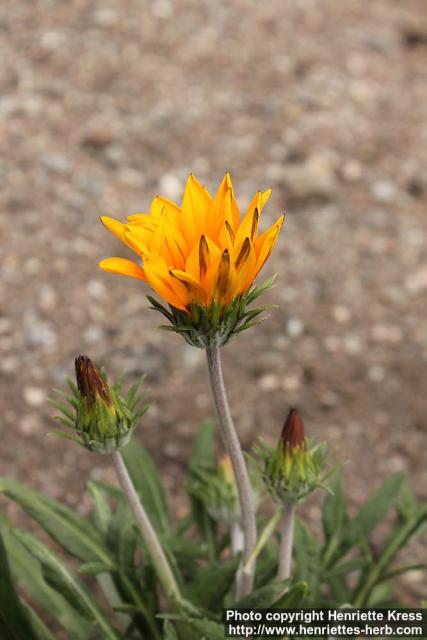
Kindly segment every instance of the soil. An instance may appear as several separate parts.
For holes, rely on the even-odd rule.
[[[427,498],[426,429],[427,171],[427,6],[424,0],[289,0],[212,2],[208,0],[107,0],[4,2],[0,8],[0,223],[2,275],[0,285],[1,472],[87,510],[84,486],[88,478],[114,479],[108,461],[46,434],[55,428],[47,399],[53,387],[62,387],[78,353],[88,354],[113,375],[126,371],[131,379],[146,372],[153,404],[138,433],[159,464],[177,513],[184,509],[180,491],[191,444],[200,422],[213,414],[203,352],[189,347],[177,336],[157,330],[161,318],[148,309],[145,284],[98,271],[97,261],[111,255],[130,255],[98,222],[102,213],[120,217],[146,209],[157,192],[179,201],[188,174],[192,172],[214,192],[226,170],[231,172],[239,200],[244,205],[258,188],[274,187],[262,224],[271,223],[284,208],[288,212],[283,232],[264,275],[277,272],[277,285],[266,301],[279,305],[264,324],[237,337],[222,351],[230,402],[245,447],[261,435],[274,443],[290,406],[299,407],[310,435],[328,443],[344,466],[351,503],[355,509],[381,480],[396,470],[406,471],[419,498]],[[407,601],[416,604],[427,597],[425,574],[409,573],[401,587]],[[426,559],[426,537],[410,547],[411,563]],[[315,500],[307,510],[313,519],[319,511]]]

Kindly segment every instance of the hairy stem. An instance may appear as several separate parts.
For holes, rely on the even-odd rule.
[[[233,555],[236,555],[244,550],[244,541],[243,532],[241,528],[239,523],[233,522],[230,526],[231,546]]]
[[[125,496],[132,511],[145,543],[158,576],[160,582],[167,597],[175,602],[180,599],[180,594],[179,589],[169,563],[159,542],[157,535],[137,494],[120,452],[116,451],[112,455],[114,467]]]
[[[255,547],[257,539],[255,512],[252,489],[243,454],[230,411],[225,389],[220,359],[219,348],[215,346],[206,349],[209,374],[212,391],[224,446],[231,460],[238,490],[242,519],[242,524],[244,540],[244,545],[241,570],[239,572],[236,595],[237,599],[251,592],[253,585],[255,566],[255,561],[250,561],[251,555]]]
[[[291,573],[294,527],[294,523],[296,507],[290,504],[284,514],[282,522],[281,539],[280,553],[279,557],[278,580],[284,580],[290,577]]]

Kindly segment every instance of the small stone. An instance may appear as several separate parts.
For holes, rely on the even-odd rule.
[[[0,360],[0,371],[4,374],[9,374],[14,373],[18,370],[19,362],[18,358],[11,356],[6,357],[2,357]]]
[[[43,154],[40,159],[43,166],[48,171],[52,173],[65,174],[69,172],[71,167],[70,163],[65,156],[58,154],[52,153],[47,154]]]
[[[282,167],[280,184],[292,196],[298,199],[303,199],[319,197],[320,198],[329,199],[332,194],[335,190],[337,185],[336,180],[334,164],[331,159],[327,154],[319,155],[310,156],[304,163],[287,164]]]
[[[371,192],[374,198],[379,202],[389,203],[394,201],[398,195],[398,190],[396,186],[392,181],[388,180],[381,180],[374,183],[371,188]]]
[[[51,311],[55,308],[57,301],[57,295],[54,289],[49,284],[44,284],[41,288],[39,293],[38,300],[38,305],[42,310],[46,312]]]
[[[118,176],[121,183],[127,186],[134,188],[138,188],[144,186],[145,182],[145,178],[143,173],[134,169],[130,168],[124,168],[119,171]]]
[[[347,334],[344,339],[344,348],[346,352],[350,355],[356,355],[360,353],[362,349],[362,346],[360,337],[354,334]]]
[[[103,298],[106,294],[106,289],[105,285],[101,282],[97,280],[90,280],[87,285],[87,291],[90,297],[98,300]]]
[[[382,383],[385,377],[385,370],[382,366],[376,365],[373,366],[368,369],[368,376],[369,380],[376,383]]]
[[[427,289],[427,264],[417,271],[413,273],[408,276],[405,282],[405,286],[408,292],[412,294],[417,294]]]
[[[27,436],[32,434],[40,430],[40,421],[37,415],[31,414],[27,414],[29,415],[24,415],[22,419],[18,423],[18,429],[21,434]],[[37,404],[32,406],[38,406]]]
[[[42,34],[41,39],[41,44],[44,49],[51,51],[53,51],[57,49],[63,44],[64,40],[64,36],[62,33],[55,31],[49,31]]]
[[[181,182],[177,176],[173,174],[169,173],[162,176],[159,182],[159,192],[166,197],[174,201],[179,200],[182,196],[183,190],[183,186]]]
[[[157,18],[166,19],[172,17],[174,13],[174,9],[173,4],[170,0],[155,0],[152,4],[152,11],[153,15]]]
[[[84,146],[99,148],[105,148],[115,140],[114,129],[106,123],[100,122],[96,123],[90,124],[82,136],[82,142]]]
[[[397,344],[402,341],[403,335],[401,329],[397,326],[378,324],[373,326],[371,331],[372,339],[377,342],[382,343]]]
[[[12,328],[12,324],[10,320],[9,319],[5,317],[1,317],[0,320],[0,334],[5,334],[9,332]]]
[[[342,305],[338,305],[334,306],[332,311],[334,319],[338,322],[342,324],[346,323],[350,320],[351,316],[351,314],[348,308]]]
[[[360,163],[355,160],[349,159],[351,160],[346,161],[343,166],[341,172],[343,179],[348,182],[354,182],[359,181],[362,176],[362,167]]]
[[[44,346],[50,348],[54,347],[57,341],[56,333],[50,324],[34,318],[32,324],[29,324],[27,329],[26,336],[28,343],[33,346]]]
[[[45,391],[37,387],[29,386],[24,388],[23,395],[25,402],[29,405],[33,407],[39,407],[45,402],[46,398]]]
[[[265,374],[259,379],[258,383],[258,387],[263,391],[271,391],[276,389],[280,386],[280,382],[278,376],[274,374]]]
[[[303,332],[304,330],[304,326],[302,322],[298,318],[294,317],[295,318],[290,318],[287,323],[287,327],[286,327],[288,335],[292,337],[296,337],[300,336]]]
[[[295,375],[290,375],[283,378],[282,384],[282,388],[286,391],[296,391],[300,389],[301,385],[301,380],[299,375],[297,374],[293,374]]]
[[[112,9],[107,8],[103,8],[95,11],[93,17],[95,24],[101,27],[111,27],[118,23],[118,16],[117,12]]]
[[[101,341],[104,336],[104,332],[102,328],[96,325],[94,325],[89,327],[84,331],[83,336],[84,341],[89,345],[91,345]]]
[[[335,353],[341,350],[341,341],[339,337],[331,335],[332,336],[327,336],[324,342],[325,347],[327,351],[331,353]]]

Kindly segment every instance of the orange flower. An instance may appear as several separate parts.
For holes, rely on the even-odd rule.
[[[162,196],[154,197],[149,215],[142,213],[129,216],[124,224],[109,217],[101,217],[103,224],[141,258],[139,263],[116,257],[101,261],[99,265],[105,271],[125,275],[146,281],[156,293],[174,308],[190,313],[191,304],[208,309],[214,302],[220,308],[224,308],[247,292],[272,251],[284,219],[283,215],[267,230],[259,234],[258,229],[261,212],[272,190],[255,194],[242,220],[235,197],[230,176],[226,174],[215,197],[211,197],[208,191],[191,175],[187,182],[181,208]]]

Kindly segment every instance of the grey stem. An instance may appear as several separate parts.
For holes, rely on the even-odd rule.
[[[286,510],[282,521],[281,540],[278,574],[277,579],[280,580],[284,580],[290,577],[291,573],[292,554],[293,546],[294,524],[296,506],[292,503]]]
[[[231,545],[232,551],[233,556],[243,551],[244,547],[244,539],[243,532],[239,523],[234,521],[230,526]]]
[[[122,457],[119,451],[115,451],[112,456],[114,467],[125,496],[132,511],[145,543],[163,589],[168,598],[172,598],[175,602],[180,599],[180,591],[168,561],[161,546],[156,533],[137,494]]]
[[[239,571],[236,592],[236,597],[241,598],[252,591],[255,567],[255,561],[248,562],[257,542],[257,536],[255,512],[252,489],[243,454],[230,411],[225,389],[218,346],[206,348],[208,367],[211,385],[223,442],[232,464],[238,490],[242,519],[242,524],[244,540],[244,545],[241,570]]]

